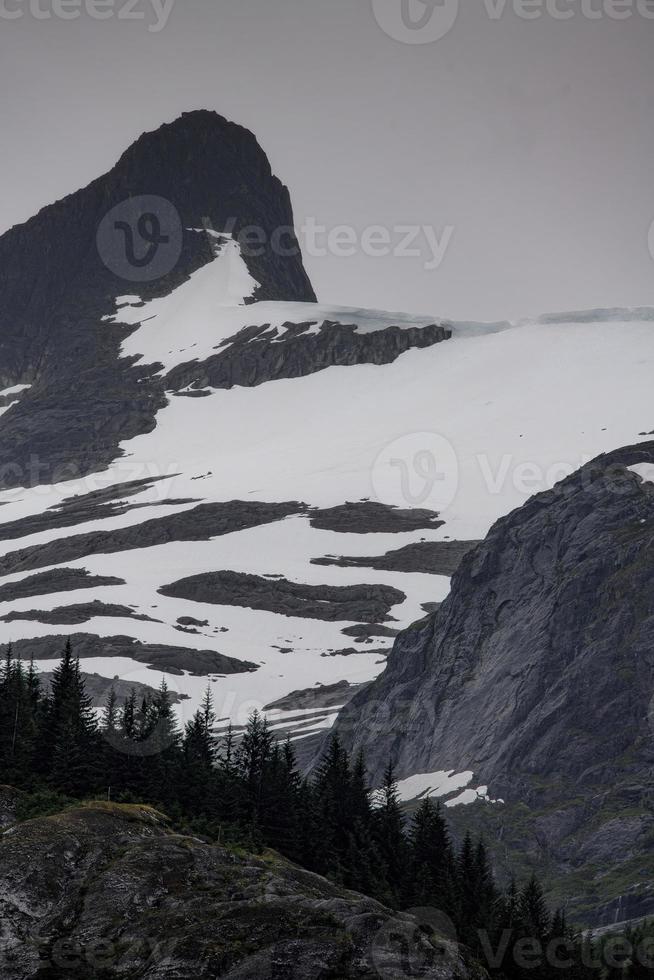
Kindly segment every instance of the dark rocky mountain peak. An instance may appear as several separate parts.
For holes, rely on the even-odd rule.
[[[293,232],[293,216],[288,189],[272,173],[267,157],[252,134],[213,112],[191,112],[136,141],[112,170],[83,189],[50,206],[0,237],[0,392],[21,385],[31,385],[3,420],[0,441],[0,487],[45,484],[74,478],[107,465],[117,454],[117,443],[153,428],[156,411],[164,404],[162,391],[152,384],[143,385],[144,371],[120,356],[120,345],[131,328],[107,327],[107,319],[116,314],[116,297],[135,294],[145,300],[167,295],[215,257],[211,229],[236,236],[246,227],[260,229],[261,245],[243,257],[255,285],[246,300],[315,301]],[[277,229],[285,229],[284,250],[274,248],[270,240]]]

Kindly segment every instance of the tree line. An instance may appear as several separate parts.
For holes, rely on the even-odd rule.
[[[608,965],[602,947],[567,924],[563,911],[550,911],[537,876],[520,886],[513,882],[501,889],[495,881],[484,841],[467,835],[458,845],[454,842],[440,804],[426,797],[408,820],[398,795],[392,766],[387,769],[381,789],[371,793],[363,755],[351,758],[336,736],[331,739],[322,760],[310,779],[298,771],[291,741],[279,742],[256,711],[238,738],[231,728],[218,736],[210,689],[194,716],[180,732],[165,679],[156,693],[138,697],[134,691],[121,703],[112,688],[99,719],[86,690],[79,663],[68,642],[46,692],[32,663],[26,666],[8,651],[0,676],[0,780],[25,791],[38,808],[91,797],[149,803],[162,809],[178,825],[217,842],[260,850],[266,846],[345,887],[368,894],[394,909],[438,909],[441,923],[483,963],[491,975],[508,980],[541,979],[563,975],[580,980],[629,980],[653,975],[654,960],[618,952]],[[631,935],[631,947],[645,948],[651,936],[647,928]]]

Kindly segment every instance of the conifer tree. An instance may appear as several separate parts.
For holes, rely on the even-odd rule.
[[[261,810],[265,792],[265,783],[274,740],[266,720],[255,710],[250,717],[237,751],[237,770],[243,779],[245,795],[244,803],[245,811],[244,816],[245,822],[249,827],[252,841],[258,840],[261,817]]]
[[[533,875],[519,894],[519,901],[518,905],[521,927],[524,933],[531,938],[535,938],[545,944],[550,935],[551,918],[544,895],[543,889],[536,876]]]
[[[404,833],[404,822],[393,767],[390,763],[385,772],[382,787],[378,794],[373,815],[373,827],[375,839],[385,870],[387,886],[387,902],[393,907],[398,907],[401,900],[402,885],[406,867],[406,843]]]
[[[136,735],[136,721],[137,699],[136,690],[132,688],[129,696],[125,701],[121,716],[121,733],[125,739],[131,741],[135,739]]]
[[[99,744],[96,722],[91,700],[86,694],[78,659],[73,656],[71,644],[69,639],[66,644],[62,660],[53,673],[50,692],[41,719],[40,744],[45,771],[48,775],[48,781],[66,793],[83,793],[93,787],[98,776],[99,758]]]
[[[312,821],[321,827],[321,834],[313,841],[314,853],[314,869],[329,876],[336,882],[344,882],[343,859],[349,849],[350,823],[350,800],[351,778],[348,756],[338,736],[334,735],[330,739],[325,755],[318,769],[313,783],[311,797]]]
[[[215,803],[216,773],[214,769],[216,758],[215,738],[213,732],[215,721],[211,691],[207,688],[201,707],[187,724],[184,732],[183,747],[185,792],[188,803],[203,811],[212,809]]]
[[[0,672],[0,778],[21,788],[52,791],[81,798],[99,793],[161,805],[174,820],[220,841],[229,840],[255,847],[272,846],[305,866],[395,907],[436,907],[456,920],[459,939],[479,958],[490,948],[503,950],[500,963],[486,964],[492,980],[554,980],[549,964],[526,969],[514,955],[521,940],[538,940],[544,948],[553,940],[565,939],[573,966],[555,971],[560,980],[644,980],[652,972],[631,961],[603,971],[589,960],[592,940],[571,930],[561,909],[551,916],[542,886],[535,876],[520,891],[513,880],[504,894],[496,888],[485,844],[467,834],[455,858],[441,805],[428,798],[417,807],[407,835],[392,765],[387,768],[381,790],[373,797],[369,791],[365,760],[360,753],[352,763],[338,736],[333,736],[313,778],[301,779],[291,742],[277,743],[264,718],[254,712],[238,741],[231,727],[217,741],[211,688],[180,738],[172,700],[164,678],[159,690],[139,699],[133,690],[121,708],[113,688],[109,692],[98,729],[77,660],[68,642],[47,694],[43,693],[33,663],[27,669],[7,651]],[[502,945],[500,936],[507,931],[510,939]],[[643,926],[642,938],[652,938]]]
[[[420,805],[413,819],[409,836],[410,845],[408,903],[416,907],[435,907],[450,916],[456,913],[454,889],[454,865],[452,849],[448,830],[439,805],[427,796]]]
[[[113,736],[117,732],[119,721],[118,698],[113,684],[108,693],[102,716],[101,730],[104,735]]]

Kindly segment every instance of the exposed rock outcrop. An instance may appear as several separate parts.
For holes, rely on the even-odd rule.
[[[152,507],[151,503],[130,503],[124,498],[136,496],[153,487],[161,478],[150,478],[141,480],[132,481],[69,498],[36,515],[0,524],[0,541],[11,540],[55,529],[70,527],[87,522],[113,518],[142,507]],[[190,504],[198,501],[191,499],[179,499],[169,498],[159,504],[167,506]]]
[[[166,375],[165,388],[178,392],[191,384],[195,390],[183,394],[202,394],[202,387],[230,388],[236,385],[251,387],[272,380],[305,376],[332,366],[348,366],[360,364],[389,364],[409,349],[429,347],[451,338],[451,330],[441,325],[433,324],[422,327],[404,327],[394,326],[359,334],[355,325],[325,320],[317,333],[304,334],[291,327],[281,338],[271,334],[267,324],[247,327],[229,343],[227,348],[200,363],[194,362],[178,366]]]
[[[411,544],[381,556],[351,557],[326,557],[313,559],[312,564],[327,566],[350,567],[365,567],[388,571],[414,572],[447,576],[453,576],[465,555],[480,542],[474,541],[453,541],[431,542],[426,541]]]
[[[280,699],[265,706],[264,711],[277,710],[284,711],[338,707],[346,704],[363,685],[359,684],[351,684],[345,680],[336,683],[327,685],[320,685],[300,691],[295,691]]]
[[[114,604],[108,604],[98,600],[91,602],[58,607],[51,610],[37,610],[15,611],[0,617],[1,621],[7,623],[19,621],[30,621],[43,623],[51,625],[77,625],[87,622],[96,617],[125,618],[151,622],[157,622],[154,618],[141,614],[137,614],[132,608]]]
[[[344,533],[398,533],[426,529],[435,529],[443,525],[443,521],[439,520],[437,513],[424,509],[401,509],[375,501],[364,500],[356,502],[350,502],[330,508],[314,511],[311,517],[311,525],[316,528]]]
[[[310,585],[292,582],[282,578],[269,579],[259,576],[231,571],[217,571],[201,574],[177,581],[158,590],[163,595],[219,605],[229,605],[269,611],[283,615],[330,621],[362,620],[373,624],[393,618],[389,614],[393,605],[404,602],[406,596],[401,591],[385,585],[356,585],[344,586]]]
[[[302,511],[302,505],[296,503],[272,504],[254,501],[230,501],[202,504],[190,510],[151,519],[140,524],[108,531],[92,531],[11,552],[0,558],[0,576],[75,560],[99,553],[111,553],[150,547],[172,541],[200,541],[241,529],[273,522]]]
[[[195,676],[205,676],[212,673],[225,675],[254,671],[259,668],[256,664],[235,659],[211,650],[198,650],[161,644],[147,644],[126,636],[100,636],[84,633],[76,633],[66,637],[53,635],[17,640],[12,643],[14,655],[24,660],[57,660],[61,658],[65,642],[70,638],[76,656],[80,658],[128,658],[165,673],[180,675],[186,671]],[[0,654],[6,654],[7,644],[0,646]]]
[[[142,700],[146,696],[152,696],[156,695],[156,689],[149,685],[131,680],[123,680],[117,677],[109,678],[93,673],[80,672],[84,682],[86,695],[91,698],[92,706],[96,708],[104,708],[109,694],[113,688],[120,704],[131,695],[133,690],[136,694],[138,699]],[[39,672],[39,680],[44,690],[49,690],[54,675],[53,672]],[[171,704],[178,704],[185,700],[188,700],[188,696],[169,690],[168,695]]]
[[[400,777],[444,770],[474,771],[476,784],[488,785],[490,797],[505,799],[505,805],[481,805],[506,849],[513,845],[526,861],[549,866],[562,881],[561,894],[584,914],[618,898],[627,883],[637,881],[644,865],[654,872],[653,736],[654,656],[654,486],[628,467],[654,462],[654,443],[617,451],[595,461],[497,523],[482,544],[466,556],[454,578],[450,595],[437,612],[398,636],[385,673],[348,703],[337,726],[350,749],[364,749],[374,782],[379,781],[390,756]]]
[[[315,980],[376,980],[405,975],[407,948],[396,940],[398,931],[410,941],[409,949],[425,980],[474,980],[484,972],[468,964],[457,946],[440,935],[422,930],[411,916],[393,913],[369,898],[341,889],[270,852],[257,859],[169,831],[165,817],[148,807],[95,803],[63,813],[18,824],[0,838],[0,913],[3,924],[0,964],[2,980],[132,980],[135,976],[148,980]]]
[[[115,298],[131,291],[133,285],[116,275],[102,260],[95,242],[103,219],[117,204],[144,195],[164,198],[177,210],[183,235],[181,254],[173,270],[152,283],[138,282],[138,290],[143,299],[165,296],[214,257],[208,236],[197,233],[207,219],[216,230],[230,225],[235,236],[248,225],[262,229],[266,244],[244,259],[259,286],[252,299],[313,301],[315,297],[293,235],[284,254],[270,244],[277,229],[294,227],[289,192],[273,174],[265,154],[251,133],[210,111],[187,113],[175,122],[140,138],[122,157],[113,170],[84,189],[47,208],[0,238],[0,390],[23,383],[33,385],[3,419],[0,435],[0,487],[54,483],[79,477],[107,465],[118,453],[118,443],[154,428],[156,412],[166,403],[161,383],[151,379],[148,369],[119,358],[120,344],[131,328],[111,327],[102,319],[115,314]]]
[[[26,577],[16,582],[6,583],[0,586],[0,602],[10,602],[19,599],[84,589],[93,589],[108,586],[117,586],[125,584],[124,580],[113,576],[92,575],[83,569],[57,568]]]

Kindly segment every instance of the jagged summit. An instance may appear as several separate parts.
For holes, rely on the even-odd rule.
[[[50,483],[68,467],[67,479],[103,466],[116,456],[118,442],[154,427],[154,413],[164,404],[161,391],[141,384],[142,372],[120,357],[120,345],[129,329],[107,331],[106,320],[116,312],[116,299],[127,294],[146,300],[170,295],[213,259],[220,244],[207,230],[225,231],[229,240],[247,226],[261,229],[261,246],[237,258],[247,283],[239,302],[284,301],[312,303],[315,299],[292,228],[293,216],[288,190],[272,173],[268,159],[252,134],[212,112],[194,112],[139,138],[108,173],[0,236],[0,391],[28,385],[32,388],[3,421],[0,455],[11,462],[11,473],[5,467],[0,479],[2,485]],[[271,243],[276,230],[286,229],[284,254]]]
[[[182,114],[178,119],[140,137],[123,155],[111,173],[119,197],[131,194],[158,194],[168,199],[176,206],[185,227],[202,227],[202,219],[209,217],[215,229],[232,228],[235,236],[245,228],[262,229],[264,245],[261,255],[246,255],[246,263],[258,285],[255,299],[312,302],[316,297],[302,263],[299,246],[295,238],[285,241],[284,256],[269,246],[276,229],[293,227],[293,213],[288,189],[272,172],[268,158],[253,133],[213,111],[197,110]],[[295,256],[285,254],[294,250]]]
[[[259,156],[268,176],[272,176],[272,171],[266,154],[252,131],[212,110],[197,109],[187,111],[154,129],[143,132],[121,155],[114,169],[126,169],[133,160],[142,160],[151,155],[166,152],[167,156],[165,163],[174,166],[182,166],[186,153],[196,156],[208,145],[220,155],[227,147],[247,155]],[[181,156],[175,157],[176,152]]]

